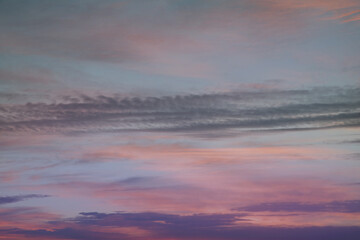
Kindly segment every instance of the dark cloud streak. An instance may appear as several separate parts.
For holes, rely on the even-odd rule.
[[[165,97],[131,98],[122,98],[118,96],[107,96],[101,95],[94,97],[84,95],[66,97],[59,103],[29,103],[22,105],[0,105],[0,132],[75,132],[108,131],[194,131],[235,128],[249,130],[269,130],[304,129],[356,126],[360,126],[360,89],[321,89],[243,92]]]
[[[20,235],[24,235],[28,237],[45,237],[48,239],[65,238],[82,240],[83,239],[136,239],[140,240],[145,239],[210,239],[217,240],[234,239],[259,240],[263,239],[272,240],[282,240],[325,239],[330,240],[357,239],[360,235],[360,227],[343,226],[333,227],[329,226],[317,227],[271,227],[250,225],[244,214],[201,214],[184,216],[180,215],[145,212],[135,213],[120,212],[112,213],[84,212],[75,218],[49,222],[47,229],[25,230],[17,228],[0,230],[4,236]],[[150,234],[143,236],[136,236],[126,233],[108,232],[109,227],[136,227],[147,231]],[[54,226],[67,226],[58,229]],[[244,224],[238,223],[244,220]],[[54,228],[50,231],[52,225]]]
[[[7,196],[0,196],[0,205],[5,204],[18,202],[33,198],[42,198],[49,197],[49,195],[31,194],[27,194],[29,195],[25,195]]]

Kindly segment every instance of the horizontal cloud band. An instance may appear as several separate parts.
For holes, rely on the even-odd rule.
[[[73,97],[66,97],[59,103],[29,103],[22,105],[0,105],[0,132],[73,132],[146,130],[151,131],[195,131],[209,129],[222,129],[229,128],[274,130],[356,126],[360,125],[360,103],[359,99],[360,89],[319,88],[308,90],[258,91],[254,92],[236,92],[220,94],[212,94],[164,97],[132,98],[123,98],[116,96],[105,96],[101,95],[96,97],[85,96]]]

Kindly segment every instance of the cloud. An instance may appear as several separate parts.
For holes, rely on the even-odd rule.
[[[203,40],[193,38],[191,33],[180,29],[187,25],[182,23],[186,19],[184,12],[180,13],[171,7],[173,4],[160,1],[153,1],[149,4],[140,3],[133,1],[126,1],[121,3],[108,0],[104,1],[79,2],[65,1],[61,4],[49,4],[43,1],[35,1],[30,4],[26,1],[2,2],[0,9],[1,23],[0,49],[3,53],[19,55],[35,55],[61,59],[81,61],[91,61],[120,64],[125,68],[147,73],[201,78],[208,77],[212,70],[205,62],[192,60],[190,63],[187,53],[204,52],[208,49]],[[169,23],[177,28],[179,32],[173,31]],[[173,16],[183,15],[175,18],[180,22],[175,21]],[[139,9],[144,9],[138,15]],[[24,75],[25,80],[30,77]]]
[[[42,198],[49,197],[49,195],[30,194],[29,194],[28,195],[24,195],[8,196],[0,196],[0,205],[5,204],[18,202],[33,198]]]
[[[328,19],[338,19],[345,23],[347,22],[351,22],[360,20],[360,11],[358,10],[351,11],[347,10],[348,11],[344,10],[346,11],[336,11],[333,17],[329,17]]]
[[[84,229],[66,228],[56,229],[50,231],[46,229],[30,230],[16,229],[0,230],[3,234],[9,237],[14,236],[22,236],[26,239],[68,239],[91,240],[95,240],[102,239],[107,240],[107,239],[111,240],[115,240],[120,238],[123,239],[131,239],[127,235],[119,233],[112,233],[92,231],[91,229],[83,230]]]
[[[263,212],[267,211],[272,212],[330,212],[353,213],[360,213],[360,200],[350,200],[348,201],[338,201],[319,203],[313,203],[291,202],[283,202],[265,203],[253,205],[246,206],[244,207],[235,209],[241,211],[256,212]]]
[[[81,224],[91,224],[94,222],[104,226],[115,226],[119,225],[124,226],[134,226],[147,227],[152,228],[157,226],[161,226],[165,224],[188,228],[188,229],[202,227],[210,228],[224,226],[229,226],[233,225],[237,221],[247,221],[241,218],[247,215],[243,214],[207,214],[181,215],[158,213],[149,212],[137,213],[109,213],[111,214],[92,212],[86,212],[81,214],[73,220]]]
[[[301,1],[236,1],[232,0],[216,1],[169,1],[157,0],[146,3],[135,1],[81,1],[64,1],[60,4],[56,3],[50,4],[45,1],[2,1],[0,9],[1,35],[0,48],[2,52],[19,55],[36,55],[64,59],[117,63],[127,68],[148,73],[203,78],[211,78],[214,66],[211,61],[204,61],[204,56],[212,55],[217,56],[231,45],[231,51],[242,52],[250,48],[255,50],[262,46],[279,43],[279,39],[302,37],[304,27],[322,22],[320,16],[327,14],[331,16],[323,19],[339,20],[345,22],[358,21],[358,13],[354,12],[359,5],[355,0],[310,1]],[[239,48],[239,42],[247,47]]]
[[[123,98],[116,95],[112,96],[100,95],[95,97],[83,95],[79,96],[69,96],[59,103],[29,103],[22,105],[4,104],[0,106],[0,132],[46,132],[50,133],[63,132],[124,131],[171,131],[194,132],[204,130],[229,129],[233,128],[249,130],[277,130],[290,129],[358,126],[360,113],[358,110],[360,103],[358,96],[360,92],[358,88],[353,89],[345,88],[319,88],[307,90],[265,90],[261,91],[220,93],[195,95],[137,98]]]
[[[295,202],[300,201],[314,203],[324,202],[330,199],[341,201],[348,199],[356,199],[356,186],[347,186],[339,185],[333,182],[319,180],[314,177],[284,177],[277,164],[271,164],[275,171],[270,174],[268,170],[255,170],[251,168],[247,168],[245,164],[225,166],[217,165],[194,166],[191,162],[178,164],[176,159],[169,158],[152,165],[148,162],[142,165],[156,172],[165,172],[167,176],[154,176],[125,178],[112,181],[82,181],[70,176],[56,182],[24,186],[28,190],[44,191],[55,194],[61,198],[84,198],[88,201],[92,201],[111,209],[125,209],[135,211],[151,211],[173,213],[209,213],[218,212],[227,213],[241,204],[246,206],[261,202]],[[333,219],[333,223],[341,223],[343,218],[348,222],[353,222],[353,217],[345,214],[335,216],[330,216],[324,212],[324,216],[319,217],[317,224],[323,225],[325,220]],[[287,225],[307,224],[313,216],[310,215],[301,219],[287,219]],[[290,175],[293,171],[292,169],[286,168]],[[258,222],[264,222],[258,218]]]
[[[210,214],[188,215],[179,215],[147,212],[131,213],[124,212],[110,213],[85,212],[72,219],[60,219],[56,221],[51,221],[43,228],[24,230],[20,228],[6,229],[0,230],[4,236],[25,236],[31,239],[36,237],[40,238],[43,237],[49,239],[55,238],[76,239],[113,239],[135,239],[139,240],[146,239],[189,239],[193,240],[198,239],[211,239],[215,240],[234,239],[261,240],[265,239],[270,240],[284,240],[291,239],[295,240],[306,239],[327,239],[331,240],[350,239],[357,239],[360,235],[360,227],[333,227],[329,226],[321,227],[300,227],[296,228],[284,227],[268,227],[251,225],[247,221],[245,215],[237,214]],[[131,228],[134,232],[128,232]]]
[[[44,223],[50,221],[54,221],[60,218],[59,215],[43,211],[37,208],[29,207],[15,207],[13,208],[0,208],[0,230],[7,229],[17,229],[15,228],[24,229],[37,229],[42,227]],[[8,238],[11,239],[13,238]]]
[[[356,139],[352,140],[343,141],[340,143],[346,143],[355,144],[360,143],[360,139]]]
[[[180,166],[182,167],[212,164],[221,164],[245,162],[256,162],[276,160],[300,160],[313,159],[320,156],[324,157],[337,152],[331,149],[323,148],[285,147],[264,147],[220,148],[195,148],[173,144],[160,144],[147,146],[135,145],[110,146],[98,149],[93,149],[83,155],[82,162],[90,162],[124,160],[134,160],[138,161],[145,160],[152,160],[162,166],[166,165],[173,166],[175,170]],[[173,163],[165,163],[171,159]]]

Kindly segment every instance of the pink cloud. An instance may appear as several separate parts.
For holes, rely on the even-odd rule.
[[[163,165],[175,166],[178,164],[182,165],[191,163],[193,165],[200,165],[222,163],[235,163],[256,161],[279,160],[309,160],[317,158],[317,157],[336,153],[336,150],[310,147],[256,147],[224,148],[194,148],[175,144],[171,145],[150,145],[146,146],[136,145],[110,146],[103,149],[95,150],[85,153],[83,160],[86,161],[98,161],[122,159],[139,160],[151,160],[155,163],[157,162]]]

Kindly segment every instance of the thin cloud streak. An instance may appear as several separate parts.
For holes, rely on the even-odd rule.
[[[33,198],[44,198],[49,197],[49,195],[31,194],[27,194],[29,195],[25,195],[9,196],[0,196],[0,205],[6,204],[19,202],[22,201]]]
[[[348,201],[338,201],[319,203],[313,203],[291,202],[285,202],[265,203],[256,205],[252,205],[234,209],[239,211],[260,212],[266,211],[275,212],[330,212],[353,213],[360,213],[360,200],[350,200]]]

